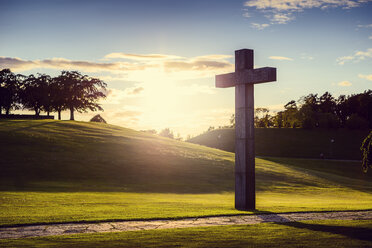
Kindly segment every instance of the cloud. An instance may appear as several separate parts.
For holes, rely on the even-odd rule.
[[[121,126],[136,128],[140,120],[140,118],[143,114],[143,111],[137,107],[133,106],[129,106],[127,105],[120,108],[111,109],[107,108],[106,107],[106,111],[102,113],[103,118],[107,120],[110,123],[118,125],[123,125]]]
[[[105,92],[104,92],[106,95],[106,99],[101,100],[101,103],[110,104],[117,104],[121,103],[122,100],[125,99],[126,96],[124,91],[122,90],[117,89],[113,88],[106,88]]]
[[[366,79],[370,81],[372,81],[372,74],[368,75],[359,74],[358,77],[361,78]]]
[[[24,71],[39,68],[48,68],[62,70],[79,70],[88,72],[103,71],[114,71],[121,72],[126,71],[139,70],[144,69],[144,66],[136,64],[124,62],[101,63],[86,61],[75,61],[63,58],[56,58],[40,60],[24,60],[20,58],[13,58],[0,56],[0,68],[9,68],[15,71]]]
[[[276,60],[285,60],[292,61],[293,59],[288,57],[278,56],[270,56],[269,59]]]
[[[158,54],[132,54],[122,53],[118,52],[120,53],[111,53],[104,56],[105,59],[115,59],[119,58],[120,59],[139,60],[158,60],[175,59],[179,59],[184,58],[179,56],[174,55]]]
[[[205,85],[193,84],[189,86],[187,86],[179,87],[178,90],[183,95],[187,95],[204,94],[215,94],[216,92],[216,88],[214,87],[209,86]]]
[[[140,54],[111,53],[105,56],[105,59],[117,58],[124,59],[131,58],[132,61],[116,61],[108,62],[78,61],[61,58],[56,58],[40,60],[25,60],[20,58],[0,57],[0,68],[9,68],[15,71],[25,71],[38,68],[46,68],[60,70],[77,70],[85,72],[100,72],[104,71],[121,75],[125,75],[125,79],[130,79],[133,74],[138,77],[139,73],[144,74],[144,71],[153,70],[153,72],[158,74],[162,71],[166,73],[171,72],[195,72],[192,77],[203,77],[226,72],[233,69],[233,65],[225,59],[232,57],[230,55],[212,54],[186,58],[181,56],[161,54],[148,54],[146,55]],[[105,75],[106,78],[112,80],[123,80],[119,77],[114,77]]]
[[[265,108],[269,109],[269,111],[274,113],[280,111],[284,110],[284,107],[285,103],[281,103],[283,104],[277,104],[273,105],[263,106]]]
[[[336,59],[337,63],[340,65],[344,65],[345,62],[355,59],[354,58],[353,56],[342,56],[344,57],[340,57]]]
[[[301,55],[301,59],[309,60],[313,60],[314,58],[314,57],[305,53],[302,53]]]
[[[262,24],[256,23],[251,23],[251,27],[259,30],[262,30],[270,26],[270,24],[265,24],[267,23]]]
[[[14,58],[0,56],[0,68],[10,68],[14,70],[26,70],[31,69],[35,67],[37,67],[37,65],[35,62],[31,61],[22,60],[22,59],[16,57]]]
[[[231,58],[234,56],[230,55],[216,54],[212,54],[210,55],[206,55],[194,57],[193,60],[221,60],[229,58]]]
[[[285,24],[292,20],[296,19],[295,18],[291,13],[277,13],[270,16],[268,17],[271,18],[271,21],[276,24]]]
[[[372,58],[372,48],[369,48],[365,51],[357,51],[352,55],[340,57],[336,59],[337,63],[340,65],[344,65],[346,61],[347,62],[350,61],[357,62],[370,58]]]
[[[125,96],[132,97],[137,97],[141,95],[142,92],[143,94],[144,88],[143,86],[136,86],[134,87],[130,87],[125,89],[124,92]]]
[[[263,12],[267,18],[271,21],[271,24],[285,24],[295,19],[293,15],[295,13],[302,12],[306,9],[319,8],[323,10],[330,8],[335,8],[340,7],[344,9],[348,9],[358,7],[363,3],[370,0],[249,0],[244,3],[245,8],[248,10],[251,8]]]
[[[128,76],[127,72],[126,74],[116,74],[115,76],[107,75],[99,76],[100,79],[106,82],[119,81],[126,81]]]
[[[105,92],[103,93],[105,93],[107,97],[100,102],[103,104],[121,104],[126,98],[141,97],[144,90],[144,87],[139,85],[133,87],[129,87],[123,90],[112,88],[107,88]]]
[[[336,84],[342,87],[348,87],[352,86],[352,82],[351,84],[349,81],[341,81],[343,82],[338,82],[340,83]]]
[[[372,36],[367,37],[370,39],[372,39]]]
[[[364,25],[357,25],[358,28],[372,28],[372,24],[366,24]]]
[[[209,70],[220,69],[229,68],[231,67],[231,63],[223,61],[219,61],[201,60],[196,60],[194,61],[168,61],[164,63],[164,67],[166,71],[176,71],[203,70]]]

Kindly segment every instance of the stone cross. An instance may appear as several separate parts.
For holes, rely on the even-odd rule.
[[[255,209],[255,158],[254,135],[254,84],[267,82],[276,81],[276,68],[268,67],[254,69],[253,50],[249,49],[235,50],[235,72],[221,75],[216,75],[216,87],[222,88],[231,87],[235,87],[235,175],[235,208],[241,210],[251,210]]]

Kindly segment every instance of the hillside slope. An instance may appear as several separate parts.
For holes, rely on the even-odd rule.
[[[359,149],[363,139],[368,135],[369,130],[357,130],[339,129],[335,130],[329,129],[316,129],[308,130],[304,129],[274,128],[255,128],[255,140],[256,156],[288,157],[307,158],[319,158],[322,152],[325,158],[338,159],[344,159],[361,160],[361,153]],[[206,146],[220,149],[231,152],[235,151],[235,129],[216,129],[193,138],[189,140],[189,142]],[[330,140],[334,140],[333,144]]]
[[[208,190],[208,185],[213,185],[213,191],[218,190],[232,189],[231,183],[233,166],[233,156],[229,153],[192,144],[173,140],[116,126],[96,123],[42,120],[28,121],[0,121],[0,139],[5,142],[0,143],[0,155],[1,159],[0,170],[1,187],[20,189],[40,184],[47,184],[50,188],[61,187],[63,181],[66,186],[76,184],[85,189],[101,189],[105,187],[119,187],[127,191],[149,191],[179,190],[184,188],[188,191],[193,191],[195,180],[201,183],[195,186],[197,192],[203,183]]]
[[[107,124],[80,122],[42,120],[32,121],[13,121],[0,121],[0,137],[2,141],[0,147],[0,189],[7,190],[26,190],[69,191],[105,191],[148,192],[199,193],[208,193],[230,191],[234,191],[234,154],[227,152],[194,144],[169,139],[146,133]],[[334,175],[321,176],[322,169],[315,171],[310,174],[300,166],[303,162],[284,161],[272,161],[257,159],[256,165],[257,189],[268,191],[278,189],[308,186],[321,187],[326,187],[332,182],[345,182],[345,180]],[[357,163],[345,164],[340,176],[346,173],[354,178],[347,181],[351,182],[355,179],[366,179],[362,174]],[[341,164],[331,164],[321,165],[322,161],[310,163],[316,168],[340,168]],[[335,169],[336,174],[341,170]],[[297,164],[296,168],[290,167]]]
[[[15,225],[19,224],[82,221],[98,221],[153,218],[174,218],[234,214],[242,213],[234,208],[234,154],[227,152],[185,142],[177,141],[112,125],[93,123],[62,121],[0,121],[0,225]],[[269,159],[256,159],[257,210],[276,212],[372,209],[372,174],[363,174],[359,162],[342,162],[338,161],[271,158]]]

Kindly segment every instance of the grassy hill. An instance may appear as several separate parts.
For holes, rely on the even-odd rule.
[[[14,120],[1,120],[0,128],[0,225],[10,225],[28,223],[91,221],[122,219],[175,218],[193,216],[236,214],[241,212],[234,209],[234,154],[200,145],[178,141],[107,124],[63,121],[37,120],[30,121]],[[362,174],[360,162],[319,161],[298,159],[277,159],[256,159],[257,211],[270,211],[274,212],[367,209],[372,209],[372,174]]]
[[[233,159],[230,153],[161,137],[116,126],[96,123],[41,120],[43,121],[0,121],[0,139],[5,142],[0,143],[0,155],[2,159],[0,170],[0,187],[19,189],[48,185],[48,190],[58,190],[61,186],[64,190],[70,186],[78,185],[79,189],[90,190],[101,190],[105,187],[113,187],[126,191],[178,192],[182,191],[187,192],[214,192],[234,189],[231,183],[233,167]],[[200,182],[195,186],[194,181]]]
[[[338,159],[344,159],[361,160],[361,153],[359,149],[363,140],[368,134],[370,130],[326,129],[311,129],[313,130],[283,128],[279,129],[275,128],[255,128],[255,140],[256,156],[288,157],[307,158],[319,158],[322,152],[325,158]],[[200,135],[189,140],[189,142],[206,146],[220,149],[231,152],[235,151],[235,129],[217,129]],[[330,143],[332,138],[335,143]]]

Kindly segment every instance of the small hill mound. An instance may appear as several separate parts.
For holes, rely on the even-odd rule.
[[[96,122],[103,123],[107,123],[104,119],[100,114],[98,114],[96,115],[90,119],[90,122]]]

